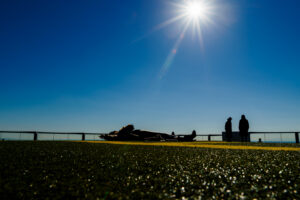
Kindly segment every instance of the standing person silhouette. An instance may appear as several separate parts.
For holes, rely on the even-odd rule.
[[[239,128],[241,140],[243,142],[247,142],[248,140],[248,135],[249,125],[248,121],[245,116],[244,114],[243,116],[242,114],[241,119],[239,122]]]
[[[231,121],[232,119],[233,118],[229,117],[226,122],[225,125],[225,133],[226,141],[231,142],[232,140],[232,125]]]

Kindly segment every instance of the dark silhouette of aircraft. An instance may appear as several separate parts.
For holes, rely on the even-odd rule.
[[[110,141],[193,141],[196,136],[196,131],[193,131],[191,135],[177,136],[174,134],[168,135],[170,134],[156,132],[141,130],[135,130],[133,125],[130,124],[122,128],[118,131],[113,131],[107,134],[103,134],[99,136],[101,138]]]

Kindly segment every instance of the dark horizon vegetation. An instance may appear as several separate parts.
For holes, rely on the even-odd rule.
[[[122,199],[182,199],[186,198],[195,199],[216,199],[300,199],[300,182],[300,152],[279,151],[215,149],[149,146],[115,145],[72,142],[14,142],[6,141],[0,143],[0,196],[4,199]]]

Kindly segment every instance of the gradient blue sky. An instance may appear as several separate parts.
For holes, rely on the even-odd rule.
[[[140,0],[50,1],[27,1],[1,0],[0,8],[0,129],[7,129],[69,131],[88,131],[105,132],[117,129],[131,122],[136,128],[179,133],[189,133],[194,129],[199,133],[220,133],[228,116],[233,116],[233,129],[236,131],[241,114],[245,114],[249,120],[252,131],[300,130],[300,25],[299,0],[240,0],[214,0],[214,4],[218,6],[218,15],[211,19],[216,23],[203,27],[203,50],[200,46],[198,38],[194,36],[191,27],[187,31],[184,38],[168,71],[160,79],[159,74],[167,58],[183,27],[182,21],[170,25],[160,30],[151,32],[157,25],[177,15],[174,7],[170,4],[173,0]]]

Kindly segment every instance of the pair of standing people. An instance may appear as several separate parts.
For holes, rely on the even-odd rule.
[[[249,141],[249,136],[250,136],[248,132],[249,128],[249,123],[245,116],[246,115],[242,115],[240,120],[239,123],[239,131],[240,137],[242,142],[246,142]],[[225,124],[225,131],[226,141],[230,142],[231,140],[232,142],[232,125],[231,121],[232,119],[230,116],[227,120],[227,122]]]

